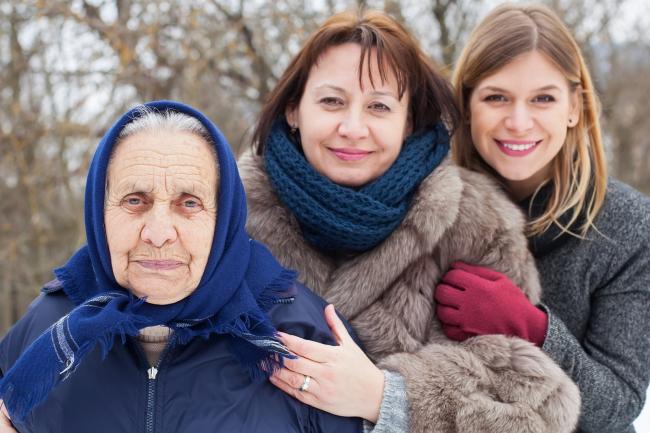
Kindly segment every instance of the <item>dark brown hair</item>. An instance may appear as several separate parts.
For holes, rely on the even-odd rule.
[[[397,79],[399,98],[401,99],[407,90],[410,96],[409,117],[413,132],[428,128],[443,120],[450,132],[454,130],[459,118],[450,83],[439,73],[431,60],[426,56],[413,36],[394,19],[379,11],[368,11],[364,13],[345,12],[334,15],[326,21],[310,36],[299,52],[292,60],[262,107],[252,138],[252,144],[259,155],[263,153],[265,143],[274,122],[285,115],[286,110],[297,107],[303,94],[311,69],[328,48],[347,43],[355,43],[361,45],[361,55],[359,61],[359,80],[362,80],[364,61],[368,67],[371,83],[374,83],[370,67],[371,57],[377,60],[381,83],[386,82],[388,66]]]

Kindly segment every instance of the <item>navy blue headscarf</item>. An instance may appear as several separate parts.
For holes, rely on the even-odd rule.
[[[54,386],[72,374],[87,353],[98,344],[106,355],[117,336],[136,335],[141,328],[156,325],[166,325],[174,330],[171,344],[184,344],[196,336],[206,337],[213,333],[230,335],[232,352],[254,378],[262,378],[269,375],[282,364],[284,356],[290,356],[286,349],[275,337],[276,331],[266,313],[279,294],[289,288],[295,280],[295,273],[282,267],[263,245],[250,239],[245,230],[247,209],[244,191],[233,156],[226,140],[212,122],[201,113],[186,105],[168,101],[158,101],[145,104],[150,110],[161,112],[172,111],[186,114],[199,120],[210,133],[218,159],[219,172],[218,215],[210,255],[198,287],[187,297],[171,305],[154,305],[136,297],[127,289],[118,284],[113,273],[104,224],[104,203],[108,162],[122,128],[143,114],[142,108],[135,108],[124,114],[103,137],[95,153],[88,174],[85,195],[85,220],[87,243],[71,257],[66,265],[54,271],[68,297],[75,303],[76,308],[53,325],[28,348],[0,381],[0,395],[13,419],[20,420],[45,399]]]

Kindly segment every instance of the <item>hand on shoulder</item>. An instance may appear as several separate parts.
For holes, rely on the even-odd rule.
[[[280,389],[302,402],[318,409],[340,416],[357,416],[376,424],[383,396],[384,376],[382,371],[377,368],[354,341],[337,315],[333,306],[329,305],[325,310],[325,317],[338,345],[334,346],[323,344],[282,333],[282,341],[298,358],[293,360],[285,359],[285,367],[271,376],[271,382]]]
[[[0,433],[16,433],[18,432],[14,429],[2,400],[0,400]]]

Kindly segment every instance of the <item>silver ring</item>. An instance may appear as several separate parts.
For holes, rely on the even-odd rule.
[[[304,375],[304,380],[302,384],[299,388],[299,390],[304,392],[308,390],[310,384],[311,378],[310,376],[306,375]]]

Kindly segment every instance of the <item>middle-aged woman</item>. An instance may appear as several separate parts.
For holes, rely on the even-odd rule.
[[[251,236],[265,243],[284,265],[299,270],[299,278],[348,316],[371,358],[382,366],[383,372],[361,353],[328,307],[325,314],[340,343],[334,348],[286,335],[283,340],[298,357],[271,378],[274,384],[302,401],[335,414],[365,418],[365,428],[381,431],[408,431],[419,432],[569,432],[574,428],[579,413],[579,394],[573,382],[537,346],[517,337],[485,336],[458,343],[448,340],[434,316],[433,291],[443,272],[457,259],[494,268],[507,274],[522,289],[510,294],[515,299],[540,300],[538,276],[523,233],[523,216],[492,181],[483,175],[459,168],[448,162],[448,127],[453,128],[457,118],[452,91],[407,31],[394,20],[377,11],[363,14],[345,13],[331,17],[315,31],[289,65],[264,106],[253,138],[255,150],[243,155],[239,161],[250,207],[248,226]],[[539,339],[540,323],[512,321],[511,327]],[[312,386],[305,392],[298,389],[308,377]]]
[[[87,243],[63,267],[54,271],[58,278],[44,287],[43,293],[0,343],[0,396],[18,432],[114,433],[121,432],[360,432],[361,420],[334,416],[298,402],[264,380],[289,353],[276,337],[277,329],[321,342],[333,342],[321,312],[326,303],[299,284],[294,284],[295,273],[282,267],[260,243],[251,240],[245,231],[246,203],[235,161],[223,136],[207,118],[194,109],[178,103],[159,101],[135,108],[120,118],[100,142],[90,167],[86,185],[85,212]],[[0,414],[0,432],[13,431],[6,416]]]
[[[530,245],[541,275],[544,317],[542,339],[535,342],[571,376],[580,389],[583,404],[578,428],[586,433],[635,432],[632,423],[642,409],[650,377],[650,199],[617,180],[607,178],[595,90],[577,43],[559,18],[544,6],[507,5],[496,8],[475,28],[457,64],[454,82],[463,120],[454,140],[454,154],[460,165],[494,176],[527,214]],[[513,301],[508,294],[516,290],[516,283],[494,270],[475,268],[469,271],[455,270],[451,280],[436,289],[439,319],[455,326],[445,326],[448,337],[461,341],[471,335],[502,333],[502,327],[514,320],[529,320],[530,312],[540,315],[527,300]],[[534,341],[522,333],[518,336]]]

